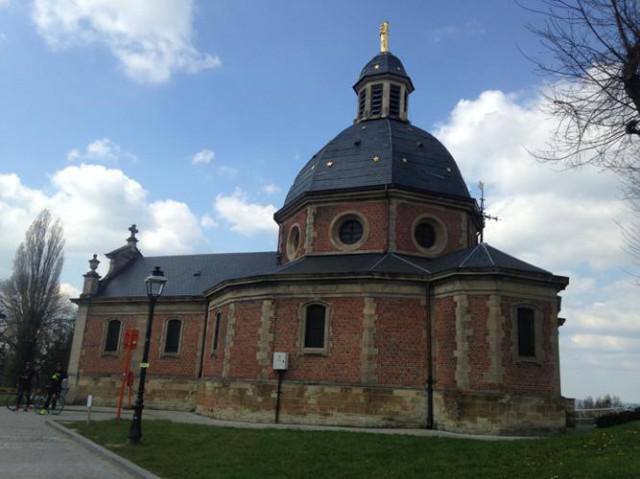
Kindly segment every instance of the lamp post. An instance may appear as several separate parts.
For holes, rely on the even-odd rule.
[[[146,371],[149,365],[148,361],[155,304],[157,300],[161,295],[167,280],[162,271],[157,265],[149,277],[145,279],[146,290],[149,301],[149,313],[147,322],[142,362],[140,366],[140,372],[139,385],[134,410],[134,414],[129,433],[128,438],[131,443],[139,443],[142,437],[142,432],[141,423],[144,404],[144,389],[146,377]]]

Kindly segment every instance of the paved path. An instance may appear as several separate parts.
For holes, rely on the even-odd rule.
[[[399,428],[376,428],[286,424],[262,423],[220,420],[199,415],[192,412],[145,409],[143,413],[143,421],[156,419],[167,420],[178,423],[200,424],[221,427],[227,427],[247,429],[281,429],[311,431],[339,431],[398,435],[407,435],[429,437],[443,437],[463,439],[496,440],[534,439],[534,437],[502,436],[488,435],[461,434],[435,430]],[[81,406],[67,406],[60,416],[50,416],[50,419],[60,422],[80,421],[87,420],[87,409]],[[109,420],[115,418],[115,408],[109,407],[97,407],[92,409],[91,420]],[[131,410],[123,410],[122,419],[130,420],[132,414]]]
[[[105,460],[67,436],[56,431],[46,424],[47,416],[39,416],[31,411],[11,412],[3,406],[0,410],[0,479],[44,479],[48,478],[65,479],[116,479],[133,477],[111,462]]]

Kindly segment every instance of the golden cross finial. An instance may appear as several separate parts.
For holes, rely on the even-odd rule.
[[[389,21],[384,21],[380,26],[379,32],[380,34],[380,49],[381,53],[389,52]]]

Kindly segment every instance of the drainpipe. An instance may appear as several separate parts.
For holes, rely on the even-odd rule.
[[[434,429],[433,392],[434,379],[433,378],[433,363],[432,340],[432,319],[431,296],[431,284],[427,283],[425,292],[426,296],[425,310],[426,314],[426,341],[427,345],[426,349],[427,359],[427,416],[426,429]]]
[[[206,309],[203,328],[203,334],[201,344],[201,348],[200,361],[197,376],[199,380],[202,376],[203,370],[203,366],[205,354],[205,348],[207,333],[207,329],[209,317],[209,301],[207,300],[205,305]]]

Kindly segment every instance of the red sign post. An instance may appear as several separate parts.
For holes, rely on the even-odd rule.
[[[120,391],[117,406],[116,419],[119,419],[121,415],[122,403],[124,395],[125,386],[129,386],[129,399],[131,395],[131,389],[133,382],[133,375],[130,369],[130,365],[132,353],[137,347],[139,333],[138,329],[130,328],[125,329],[124,346],[125,352],[122,370]]]

